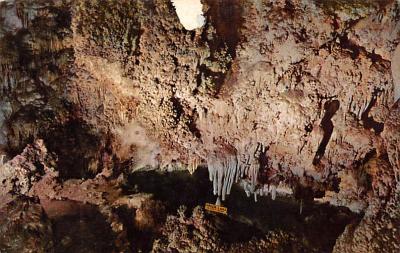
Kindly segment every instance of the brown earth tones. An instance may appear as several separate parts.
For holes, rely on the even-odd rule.
[[[179,22],[171,3],[166,0],[138,1],[118,0],[40,0],[28,1],[0,1],[0,156],[5,155],[4,164],[0,164],[0,212],[12,215],[27,209],[29,222],[35,223],[36,237],[21,237],[21,242],[37,245],[39,251],[47,252],[47,247],[62,247],[44,239],[52,233],[48,228],[49,219],[55,219],[48,210],[58,210],[71,218],[81,209],[105,219],[104,223],[85,223],[88,230],[97,225],[110,228],[105,235],[113,245],[99,245],[103,249],[128,250],[134,233],[146,237],[149,224],[165,239],[172,223],[178,226],[196,222],[196,218],[168,218],[162,229],[158,218],[163,209],[161,204],[142,194],[127,195],[121,189],[129,172],[144,168],[165,170],[186,169],[193,170],[214,160],[225,162],[233,158],[242,166],[257,170],[255,188],[282,183],[291,187],[296,197],[306,202],[318,198],[363,214],[362,220],[349,225],[334,246],[334,252],[398,252],[400,248],[400,101],[395,101],[400,85],[396,69],[400,70],[394,55],[400,39],[400,7],[398,1],[287,0],[271,1],[267,0],[203,1],[207,25],[195,31],[186,31]],[[285,250],[283,241],[297,241],[290,234],[277,235],[230,250],[268,248],[275,244]],[[20,216],[10,226],[6,217],[0,221],[2,236],[12,236],[17,227],[26,223],[25,216]],[[0,251],[14,246],[3,245],[8,239],[1,237]],[[158,251],[166,248],[162,239],[153,249]],[[181,248],[169,245],[180,252],[187,252],[186,247]],[[13,250],[18,253],[20,245],[17,241]],[[161,212],[153,212],[143,201]],[[204,252],[212,248],[200,246]],[[56,201],[68,201],[58,205]],[[299,250],[303,245],[293,246]]]

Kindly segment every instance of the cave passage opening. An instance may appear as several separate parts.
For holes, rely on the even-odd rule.
[[[259,237],[271,230],[276,231],[284,231],[295,234],[313,244],[323,252],[331,252],[337,239],[343,232],[347,224],[359,220],[360,216],[343,207],[336,207],[315,202],[305,206],[300,214],[301,203],[292,197],[277,197],[274,201],[269,197],[262,197],[255,203],[252,198],[248,198],[239,185],[233,185],[231,196],[222,204],[228,208],[228,216],[208,213],[227,223],[224,237],[227,242],[231,243],[249,240],[254,237]],[[205,203],[214,203],[215,199],[212,190],[212,182],[209,181],[207,168],[198,168],[192,176],[186,171],[161,172],[157,171],[146,171],[136,172],[130,175],[124,188],[125,193],[141,192],[152,193],[155,199],[166,202],[167,212],[173,215],[182,204],[190,210],[199,205],[204,207]]]

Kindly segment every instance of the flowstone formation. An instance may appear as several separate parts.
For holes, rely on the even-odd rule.
[[[160,251],[170,239],[167,234],[175,218],[171,218],[162,226],[163,211],[142,215],[152,208],[142,208],[142,203],[152,202],[156,210],[165,210],[148,196],[138,192],[133,195],[123,190],[128,175],[139,170],[173,171],[187,169],[191,173],[202,167],[208,167],[214,201],[222,205],[235,196],[229,196],[236,185],[256,201],[262,196],[290,195],[306,205],[317,201],[348,208],[363,217],[348,225],[332,250],[338,252],[399,252],[400,222],[400,99],[400,3],[394,0],[366,1],[344,0],[199,0],[191,11],[196,15],[196,25],[186,23],[193,16],[181,11],[188,7],[179,0],[51,0],[0,0],[0,198],[6,203],[24,203],[37,214],[41,205],[47,215],[59,207],[68,216],[76,217],[75,209],[84,209],[86,213],[106,220],[93,223],[83,221],[88,231],[95,226],[105,227],[105,239],[113,242],[109,245],[98,243],[98,250],[132,250],[134,242],[155,240],[154,232],[160,236],[157,246],[142,246],[148,250]],[[74,237],[43,229],[43,236],[67,237],[62,245],[51,243],[42,246],[43,237],[37,237],[39,247],[74,251]],[[131,220],[141,216],[158,222],[147,221],[153,229],[145,229]],[[251,245],[222,246],[221,250],[235,250],[258,243]],[[178,222],[195,223],[197,218],[182,217]],[[66,227],[62,221],[49,217],[49,221]],[[169,249],[185,252],[190,245]],[[54,204],[51,200],[72,201],[67,204]],[[0,209],[11,213],[13,207],[3,205]],[[97,238],[95,232],[87,238]],[[278,238],[293,238],[290,234]]]

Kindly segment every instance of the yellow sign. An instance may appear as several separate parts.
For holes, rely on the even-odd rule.
[[[229,210],[225,207],[212,204],[208,203],[205,204],[205,209],[208,211],[219,213],[227,215],[227,210]]]

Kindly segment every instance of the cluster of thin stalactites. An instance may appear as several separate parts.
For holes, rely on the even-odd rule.
[[[259,165],[253,164],[249,165],[240,163],[236,156],[232,155],[222,158],[223,159],[214,156],[207,160],[207,165],[209,174],[209,178],[213,183],[213,192],[217,197],[217,204],[219,204],[226,199],[226,196],[230,194],[233,184],[236,183],[240,184],[249,198],[253,194],[254,199],[257,203],[258,196],[266,196],[270,195],[274,201],[278,193],[279,194],[287,195],[292,194],[291,188],[281,182],[279,185],[269,184],[259,184],[257,181],[259,169]]]

